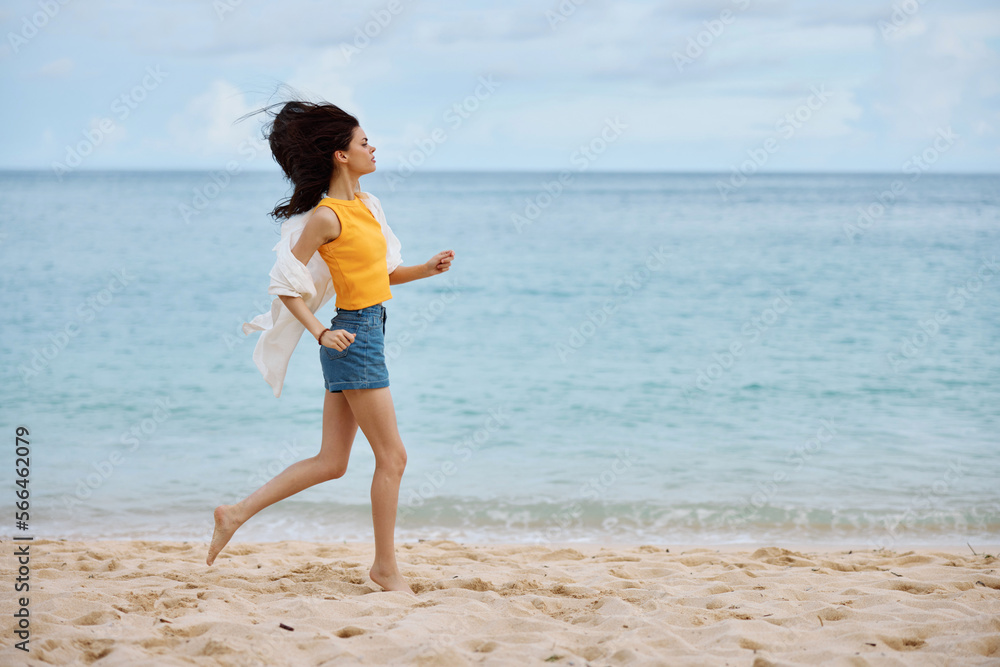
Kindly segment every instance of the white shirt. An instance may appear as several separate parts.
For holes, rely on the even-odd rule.
[[[281,239],[272,249],[277,252],[277,259],[270,273],[269,294],[301,297],[311,312],[315,313],[332,298],[336,296],[329,268],[317,251],[304,266],[292,252],[312,210],[287,218],[281,228]],[[270,310],[242,324],[242,331],[247,335],[254,331],[263,331],[254,349],[253,359],[265,380],[272,387],[275,397],[280,396],[290,357],[306,328],[285,306],[277,296],[272,302]],[[389,227],[378,198],[366,192],[356,192],[379,222],[387,243],[386,261],[388,272],[392,273],[402,263],[400,243]]]

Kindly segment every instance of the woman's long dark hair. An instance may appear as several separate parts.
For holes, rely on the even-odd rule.
[[[348,149],[353,138],[354,129],[360,125],[357,118],[332,104],[303,101],[290,101],[271,105],[248,115],[265,112],[273,119],[263,127],[264,136],[268,141],[273,156],[294,188],[291,196],[280,202],[270,214],[276,220],[285,219],[313,208],[327,189],[336,166],[333,157],[335,151]],[[275,107],[280,107],[280,111],[274,112]]]

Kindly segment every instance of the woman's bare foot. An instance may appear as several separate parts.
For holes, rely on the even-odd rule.
[[[237,514],[235,505],[219,505],[214,512],[215,528],[206,561],[207,565],[212,565],[219,552],[225,547],[237,529],[244,523]]]
[[[376,565],[373,565],[369,573],[372,580],[386,591],[396,591],[405,592],[416,595],[400,574],[398,568],[392,571],[387,571],[379,569]]]

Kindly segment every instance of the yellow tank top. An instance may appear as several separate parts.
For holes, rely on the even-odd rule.
[[[392,298],[386,261],[387,245],[381,226],[362,199],[356,196],[354,200],[349,201],[331,198],[323,198],[317,206],[327,206],[336,212],[341,224],[341,232],[337,239],[319,247],[318,251],[329,267],[336,294],[336,307],[349,310],[356,310],[380,303]]]

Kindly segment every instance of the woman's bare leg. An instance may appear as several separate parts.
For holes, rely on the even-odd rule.
[[[358,424],[343,393],[325,392],[323,419],[323,436],[321,450],[318,455],[294,463],[247,497],[233,505],[221,505],[214,510],[215,528],[206,563],[211,565],[239,527],[260,510],[315,484],[341,477],[346,471],[351,450],[358,428]]]
[[[371,490],[371,496],[375,541],[375,561],[370,571],[371,578],[385,590],[413,592],[401,575],[396,561],[394,545],[394,534],[400,484],[407,460],[406,452],[399,434],[393,402],[389,387],[352,390],[344,391],[356,420],[372,447],[376,461],[376,465]]]

